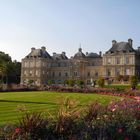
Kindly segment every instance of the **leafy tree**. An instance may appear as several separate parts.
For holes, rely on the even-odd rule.
[[[138,78],[135,76],[131,76],[130,79],[130,84],[132,89],[136,89],[136,88],[138,84]]]
[[[72,87],[75,85],[75,81],[73,80],[68,80],[68,85]]]
[[[69,80],[65,80],[64,83],[64,85],[68,85],[69,84]]]
[[[48,85],[50,85],[54,84],[54,81],[52,80],[48,80]]]
[[[97,81],[98,86],[102,88],[104,87],[105,83],[105,82],[104,78],[100,77]]]
[[[13,63],[9,63],[8,68],[8,79],[9,83],[18,83],[16,84],[20,83],[20,79],[21,69],[21,63],[16,61],[11,62]]]
[[[122,81],[123,79],[123,75],[118,75],[116,78],[117,81]]]
[[[76,83],[78,86],[82,88],[84,84],[84,81],[80,80],[77,80]]]
[[[21,63],[16,61],[13,61],[12,63],[11,57],[7,54],[3,53],[5,52],[0,52],[0,79],[2,82],[3,83],[8,83],[6,84],[11,83],[18,83],[16,84],[20,83],[20,79],[21,67]]]
[[[29,87],[30,86],[34,84],[34,80],[29,80],[28,83]]]

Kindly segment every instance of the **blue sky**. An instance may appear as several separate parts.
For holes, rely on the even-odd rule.
[[[12,56],[13,59],[17,59],[19,61],[29,53],[31,47],[39,48],[42,46],[46,46],[48,52],[51,54],[54,52],[60,53],[64,50],[68,56],[68,57],[73,56],[78,50],[80,42],[83,52],[94,52],[98,53],[100,50],[103,52],[107,51],[111,46],[111,42],[114,38],[118,41],[126,41],[130,38],[132,38],[134,42],[133,45],[136,49],[140,44],[140,0],[0,0],[0,50],[5,52]]]

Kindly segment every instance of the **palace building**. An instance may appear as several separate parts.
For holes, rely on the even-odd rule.
[[[102,77],[110,79],[115,80],[116,77],[120,75],[126,75],[130,76],[132,75],[136,75],[140,78],[140,47],[137,48],[139,49],[134,49],[133,46],[133,40],[129,38],[127,42],[118,42],[115,40],[112,41],[112,46],[103,56],[101,52],[99,52],[99,54],[91,52],[89,52],[83,53],[81,48],[80,47],[78,51],[73,57],[69,58],[67,57],[65,51],[60,54],[55,53],[51,56],[48,52],[44,46],[39,49],[33,48],[31,48],[31,52],[24,58],[22,59],[21,78],[21,84],[28,84],[30,80],[31,81],[36,85],[44,85],[48,83],[49,81],[53,81],[54,84],[63,84],[65,80],[83,80],[86,85],[90,85],[92,81],[97,79],[100,77]]]

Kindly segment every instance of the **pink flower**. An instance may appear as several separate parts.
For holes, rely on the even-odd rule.
[[[21,128],[16,128],[15,131],[15,133],[20,133],[21,132]]]
[[[120,127],[120,129],[118,129],[118,132],[121,133],[123,131]]]
[[[113,112],[117,109],[113,108],[112,111]]]

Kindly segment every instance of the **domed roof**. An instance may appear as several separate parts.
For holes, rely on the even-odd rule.
[[[83,53],[81,48],[79,48],[79,51],[74,55],[74,59],[78,59],[85,58],[85,54]]]

